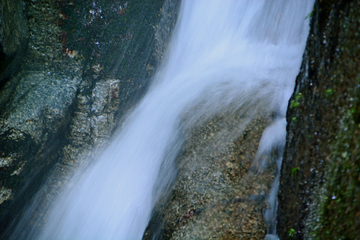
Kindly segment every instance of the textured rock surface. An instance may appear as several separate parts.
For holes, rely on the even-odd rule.
[[[360,3],[356,1],[317,1],[312,14],[311,29],[300,73],[297,79],[295,91],[290,102],[287,117],[288,124],[287,131],[287,141],[283,163],[279,195],[278,232],[281,239],[306,239],[312,237],[316,239],[358,239],[360,234],[360,199],[359,124],[359,119],[360,50],[359,46],[360,32]]]
[[[29,46],[26,54],[22,54],[23,62],[20,72],[9,80],[0,90],[0,105],[1,109],[0,122],[0,144],[1,162],[8,158],[0,174],[1,187],[9,190],[12,194],[0,205],[0,231],[3,235],[8,225],[12,224],[26,203],[33,195],[60,154],[58,150],[61,146],[61,142],[65,140],[67,127],[71,120],[70,115],[74,105],[78,85],[81,81],[81,58],[65,58],[62,53],[62,45],[58,39],[61,29],[57,24],[58,10],[52,1],[27,2],[26,13],[29,24]]]
[[[264,170],[253,162],[262,133],[265,128],[271,121],[269,117],[258,117],[254,119],[246,126],[248,122],[245,116],[224,114],[211,119],[206,123],[191,130],[187,137],[177,162],[179,172],[170,193],[160,200],[143,239],[264,239],[266,229],[263,219],[263,214],[267,207],[267,197],[276,174],[276,165],[273,156],[264,156],[269,163]]]
[[[39,221],[51,198],[55,196],[72,171],[79,165],[85,164],[93,159],[97,152],[106,142],[119,124],[121,118],[142,95],[145,91],[150,79],[163,55],[165,47],[177,18],[179,0],[162,0],[147,2],[134,0],[125,2],[113,1],[78,1],[30,0],[17,9],[25,9],[29,30],[28,52],[20,54],[23,59],[21,70],[12,76],[0,89],[0,238],[7,239],[28,205],[35,204],[33,210],[27,213],[27,221],[35,224]],[[1,4],[0,18],[2,43],[4,34],[3,19],[5,5]],[[5,72],[0,68],[0,74]],[[27,231],[22,231],[24,237]],[[13,33],[13,37],[20,37]],[[6,63],[11,60],[5,59]],[[39,194],[33,195],[40,190]]]

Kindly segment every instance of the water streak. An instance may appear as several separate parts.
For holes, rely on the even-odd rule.
[[[288,1],[284,0],[272,1],[247,1],[189,0],[182,2],[181,11],[168,53],[166,62],[156,75],[148,92],[128,117],[118,135],[102,156],[87,172],[80,172],[81,177],[63,192],[61,198],[54,202],[52,210],[44,230],[38,239],[141,239],[149,220],[152,209],[161,191],[171,180],[175,173],[174,160],[183,140],[181,134],[181,115],[190,110],[190,117],[186,124],[193,124],[225,109],[246,109],[259,107],[278,114],[279,124],[275,124],[267,130],[260,144],[260,150],[265,152],[284,141],[285,113],[288,100],[293,90],[295,78],[298,73],[308,31],[308,21],[304,19],[311,10],[313,0]],[[167,173],[161,181],[157,181],[160,168]],[[196,106],[197,112],[191,111]],[[155,187],[156,182],[162,183]]]

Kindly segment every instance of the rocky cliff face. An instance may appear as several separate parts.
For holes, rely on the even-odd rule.
[[[360,33],[360,3],[356,1],[317,1],[311,16],[311,29],[300,73],[297,79],[295,91],[290,101],[287,116],[288,125],[287,130],[287,140],[281,175],[281,182],[279,194],[278,233],[281,239],[358,239],[360,234],[360,196],[359,125],[360,49],[359,45]]]
[[[71,172],[78,166],[91,161],[100,147],[109,139],[126,112],[143,94],[164,52],[165,47],[177,18],[179,1],[165,0],[147,2],[139,1],[60,1],[52,0],[10,1],[2,0],[0,4],[0,41],[1,45],[0,94],[0,229],[2,239],[7,239],[23,213],[26,206],[32,203],[37,205],[32,212],[25,213],[33,223],[40,218],[35,211],[40,208],[46,209],[48,202],[57,192]],[[20,69],[13,66],[20,66],[19,59],[23,60]],[[46,182],[47,188],[40,188]],[[34,198],[39,189],[40,193]]]

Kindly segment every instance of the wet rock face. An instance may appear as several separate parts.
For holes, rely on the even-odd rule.
[[[29,25],[29,46],[26,54],[22,55],[23,60],[20,72],[13,75],[0,90],[0,105],[1,109],[0,118],[0,161],[3,166],[0,177],[2,189],[8,189],[11,194],[4,197],[0,209],[0,233],[5,234],[7,228],[16,218],[44,180],[49,170],[60,155],[58,149],[66,139],[66,133],[71,119],[70,114],[74,107],[74,100],[81,77],[81,58],[65,59],[61,52],[61,44],[58,40],[60,28],[57,24],[58,11],[51,1],[31,1],[26,4],[26,14]],[[6,238],[2,234],[1,238]]]
[[[177,18],[177,13],[180,1],[175,0],[141,1],[68,1],[48,0],[10,1],[3,0],[0,4],[0,42],[2,47],[1,66],[10,66],[15,61],[7,56],[21,56],[23,63],[20,71],[12,71],[8,81],[0,83],[0,239],[8,239],[28,203],[38,203],[32,213],[27,212],[30,222],[41,222],[41,209],[45,209],[69,176],[78,166],[89,163],[96,156],[97,150],[106,143],[119,124],[122,117],[145,92],[150,79],[163,55],[165,47]],[[8,25],[14,19],[9,17],[10,4],[15,4],[19,14],[23,9],[28,22],[28,48],[26,54],[20,51],[24,45],[23,40],[27,27],[22,26],[25,17],[14,15],[19,18],[19,23]],[[1,74],[7,74],[6,70],[0,69]],[[34,198],[35,194],[41,188],[40,193]],[[9,36],[13,38],[10,45]],[[40,188],[45,183],[46,187]]]
[[[305,239],[311,237],[315,239],[355,239],[359,234],[360,225],[358,218],[360,214],[359,204],[359,180],[360,170],[358,149],[359,145],[359,104],[360,56],[359,40],[360,32],[360,4],[355,1],[317,1],[312,14],[311,29],[300,73],[297,79],[295,91],[290,101],[287,116],[287,140],[280,181],[278,221],[277,228],[280,239]]]
[[[267,198],[276,174],[276,165],[273,156],[266,156],[268,163],[267,167],[263,169],[253,162],[262,133],[265,128],[271,121],[269,117],[258,117],[254,119],[246,126],[246,119],[235,115],[224,115],[215,117],[204,124],[193,129],[187,135],[185,143],[177,160],[179,172],[170,191],[162,197],[158,203],[143,239],[265,239],[266,228],[263,218],[263,214],[267,208]],[[240,137],[230,137],[239,133]]]
[[[17,72],[21,64],[23,55],[27,47],[28,37],[28,29],[26,17],[25,12],[25,5],[24,1],[20,0],[6,1],[8,0],[1,0],[0,3],[0,89],[10,77]]]

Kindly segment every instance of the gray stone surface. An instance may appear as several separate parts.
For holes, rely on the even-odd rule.
[[[117,1],[96,1],[95,5],[88,1],[71,1],[37,0],[24,3],[20,1],[12,1],[22,5],[17,10],[26,10],[19,20],[24,20],[26,15],[28,22],[28,51],[21,55],[23,63],[20,71],[16,71],[0,89],[0,239],[8,239],[18,223],[21,215],[27,216],[18,226],[20,236],[13,236],[18,239],[24,239],[30,231],[28,226],[41,226],[43,213],[77,166],[90,163],[116,129],[122,117],[143,95],[162,55],[172,29],[176,21],[179,2],[175,0],[144,2],[136,0],[128,1],[126,5]],[[12,31],[11,36],[21,38],[16,32],[17,25],[12,25],[14,29],[9,28],[7,21],[13,21],[6,14],[4,8],[6,4],[0,4],[0,43],[4,46],[6,31]],[[16,45],[6,45],[5,50],[16,49]],[[26,205],[32,205],[31,210],[25,211]],[[0,68],[0,74],[5,73]]]

